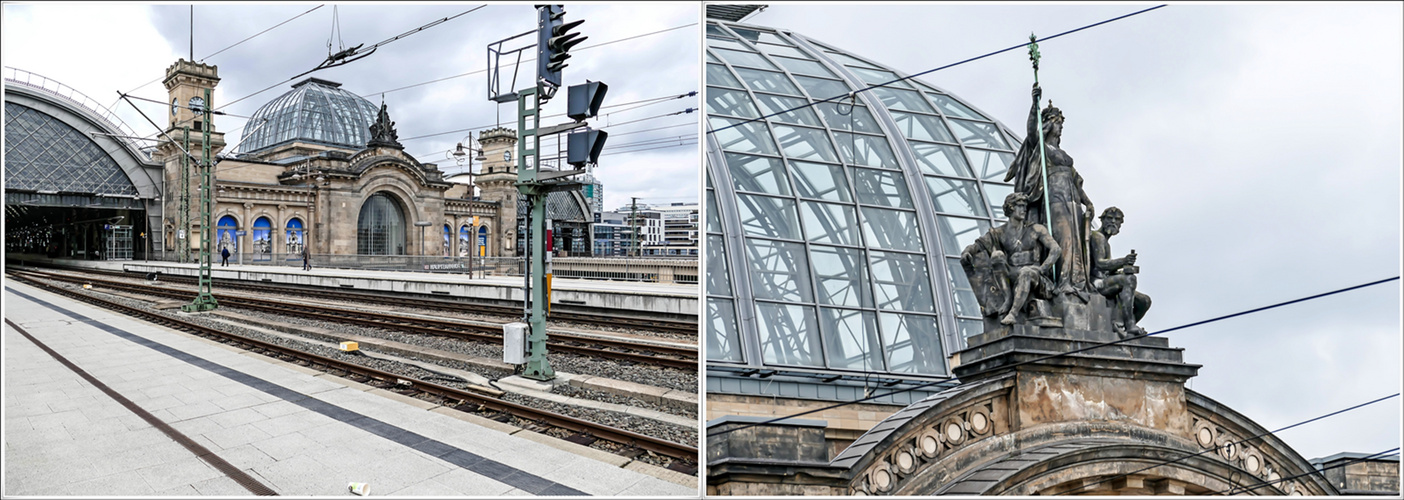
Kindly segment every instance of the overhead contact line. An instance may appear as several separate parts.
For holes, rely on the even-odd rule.
[[[1343,467],[1368,460],[1379,458],[1390,458],[1390,455],[1397,459],[1397,453],[1401,448],[1397,447],[1392,449],[1383,451],[1341,463],[1303,473],[1264,482],[1260,481],[1260,484],[1247,488],[1238,486],[1217,492],[1210,493],[1216,495],[1226,495],[1251,492],[1262,487],[1316,474],[1320,474],[1322,471],[1332,469]]]
[[[935,72],[1028,46],[1031,42],[1027,42],[970,58],[961,61],[892,80],[881,84],[873,85],[851,92],[827,98],[755,118],[746,119],[708,132],[713,133],[728,129],[767,118],[788,113],[820,104],[842,100],[859,93],[886,86]],[[1167,5],[1163,4],[1084,26],[1039,39],[1037,41],[1045,41],[1144,13],[1164,7]]]
[[[1393,277],[1265,306],[1145,334],[1093,345],[1056,354],[1048,355],[973,373],[970,375],[981,375],[1047,360],[1065,357],[1069,355],[1127,342],[1191,327],[1228,319],[1240,316],[1337,294],[1399,280],[1400,276]],[[720,436],[731,432],[782,421],[893,395],[931,387],[958,379],[960,377],[942,377],[933,381],[906,388],[873,395],[855,400],[843,402],[768,420],[744,425],[707,434],[708,437]]]
[[[1401,392],[1390,395],[1293,424],[1275,430],[1269,431],[1234,442],[1229,442],[1206,449],[1197,453],[1191,454],[1172,460],[1160,462],[1131,472],[1124,473],[1094,482],[1084,484],[1076,488],[1056,494],[1063,495],[1071,494],[1096,485],[1122,478],[1157,467],[1175,464],[1188,459],[1212,452],[1246,443],[1296,427],[1344,413],[1390,399],[1401,395]]]

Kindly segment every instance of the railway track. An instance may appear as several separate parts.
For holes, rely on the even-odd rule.
[[[408,395],[419,393],[433,396],[463,411],[489,411],[507,414],[536,423],[567,430],[576,434],[565,439],[575,441],[601,439],[623,446],[626,454],[634,450],[647,450],[682,462],[681,467],[673,470],[695,470],[697,448],[605,425],[480,394],[407,377],[250,338],[68,290],[35,279],[32,273],[9,272],[11,278],[74,299],[171,328],[227,343],[283,360],[294,360],[304,366],[325,371],[363,383],[372,382]]]
[[[258,292],[266,292],[271,289],[304,296],[343,301],[362,301],[391,306],[422,308],[513,317],[521,316],[522,311],[520,307],[475,303],[421,296],[399,296],[282,285],[269,283],[252,283],[234,280],[216,279],[217,288],[247,290]],[[660,332],[696,336],[699,324],[691,321],[672,321],[577,311],[564,311],[557,309],[550,313],[549,321],[566,321],[605,327],[628,327]],[[130,272],[92,269],[83,269],[83,273],[133,277]],[[162,274],[164,281],[192,284],[197,281],[194,277]]]
[[[301,318],[380,328],[413,333],[496,343],[502,344],[501,325],[495,324],[422,318],[411,318],[392,314],[304,303],[230,295],[216,295],[222,306],[243,308],[281,315],[294,314]],[[638,363],[695,371],[698,363],[696,349],[668,345],[582,335],[564,332],[549,331],[548,347],[553,350],[587,356],[623,360]],[[11,274],[94,286],[146,295],[178,299],[190,298],[191,292],[158,286],[60,274],[42,271],[12,271]]]

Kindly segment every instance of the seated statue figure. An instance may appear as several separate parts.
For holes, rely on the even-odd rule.
[[[1032,303],[1033,312],[1028,318],[1051,319],[1047,300],[1051,299],[1054,288],[1052,278],[1055,264],[1061,255],[1060,247],[1043,225],[1027,221],[1028,205],[1027,196],[1019,191],[1006,196],[1003,207],[1009,222],[987,232],[963,250],[961,258],[962,266],[970,280],[983,314],[988,317],[1003,315],[999,323],[1012,326],[1016,321],[1016,314]]]
[[[1137,255],[1134,250],[1123,258],[1112,258],[1109,239],[1118,233],[1124,219],[1124,213],[1114,206],[1105,210],[1100,217],[1102,227],[1090,234],[1089,250],[1092,266],[1092,287],[1102,295],[1114,301],[1111,314],[1113,327],[1120,333],[1127,335],[1142,335],[1146,332],[1136,325],[1150,307],[1151,301],[1147,295],[1136,291],[1138,268],[1135,264]]]

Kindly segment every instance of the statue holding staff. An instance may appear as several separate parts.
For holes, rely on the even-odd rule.
[[[1040,112],[1039,108],[1042,92],[1036,80],[1032,91],[1033,102],[1028,121],[1028,134],[1005,177],[1005,181],[1015,180],[1015,192],[1022,192],[1029,198],[1030,220],[1044,220],[1062,251],[1057,268],[1056,294],[1073,294],[1086,302],[1088,286],[1088,266],[1086,248],[1091,216],[1095,213],[1094,206],[1082,188],[1083,180],[1073,166],[1073,158],[1059,147],[1064,120],[1062,112],[1051,104]],[[1034,61],[1036,79],[1038,58],[1037,43],[1031,45],[1031,57]]]

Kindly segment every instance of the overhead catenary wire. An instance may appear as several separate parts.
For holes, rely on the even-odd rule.
[[[1355,290],[1398,280],[1401,276],[1396,276],[1362,284],[1230,314],[1141,335],[1133,336],[1114,341],[1096,344],[1081,348],[1031,359],[977,372],[970,375],[979,375],[1003,370],[1109,346],[1205,324],[1224,320]],[[952,381],[959,377],[941,377],[939,379],[914,386],[856,399],[784,416],[708,433],[707,437],[714,437],[757,426],[770,424],[802,416],[860,403],[893,395],[927,388]]]
[[[697,95],[695,90],[686,93],[646,99],[635,101],[610,105],[601,107],[601,109],[607,108],[611,106],[625,106],[635,104],[646,103],[643,105],[650,105]],[[447,131],[420,135],[407,138],[399,139],[400,142],[404,142],[426,138],[484,129],[497,126],[497,124],[492,124],[470,127]],[[556,113],[556,114],[542,116],[541,119],[565,116],[568,113]],[[439,151],[429,154],[436,154],[441,153],[444,151]]]
[[[486,5],[479,6],[449,17],[437,20],[395,36],[374,45],[366,50],[373,50],[379,47],[390,43],[464,15],[485,7]],[[231,101],[215,109],[222,109],[257,95],[284,84],[311,72],[311,70],[292,77],[248,95]],[[361,50],[355,50],[346,55],[342,58],[358,55],[370,55]],[[336,66],[336,65],[324,67],[320,66],[312,71]]]
[[[1379,458],[1397,458],[1397,453],[1401,448],[1396,446],[1395,448],[1379,452],[1337,464],[1323,467],[1306,472],[1264,482],[1260,480],[1260,484],[1247,488],[1238,486],[1212,493],[1215,495],[1223,495],[1236,494],[1240,488],[1244,494],[1260,488],[1287,481],[1320,473],[1326,470],[1344,467],[1368,460],[1373,460]]]
[[[684,28],[697,25],[697,22],[642,34],[627,37],[572,49],[572,51],[578,52],[602,46],[659,34]],[[421,86],[478,74],[487,72],[487,68],[468,72],[409,85],[381,91],[368,93],[367,95],[386,94]],[[519,61],[523,63],[535,61],[535,56]]]
[[[844,93],[773,113],[753,118],[744,119],[723,127],[708,131],[709,134],[714,133],[779,115],[789,113],[820,104],[832,102],[846,98],[852,93],[865,92],[935,72],[1028,46],[1031,42],[1025,42],[1020,44],[917,73],[882,83],[873,85],[851,92]],[[1038,42],[1049,40],[1158,9],[1167,6],[1163,4],[1084,26],[1039,39]]]
[[[1063,495],[1071,494],[1094,486],[1125,477],[1154,468],[1166,465],[1172,465],[1188,459],[1208,453],[1217,451],[1232,446],[1237,446],[1291,429],[1300,426],[1354,410],[1400,396],[1400,392],[1391,395],[1379,398],[1283,427],[1275,430],[1269,431],[1236,441],[1214,446],[1196,453],[1187,455],[1173,460],[1163,461],[1130,472],[1124,473],[1089,483],[1085,483],[1078,487],[1058,494]]]

